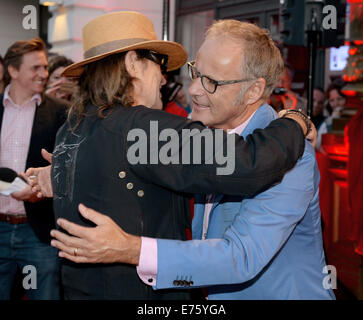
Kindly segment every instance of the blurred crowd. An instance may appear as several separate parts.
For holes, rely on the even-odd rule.
[[[62,100],[65,104],[69,104],[77,90],[77,86],[74,80],[61,76],[61,74],[65,68],[73,63],[73,61],[65,56],[49,52],[48,55],[48,78],[47,85],[45,89],[45,94]],[[7,80],[5,69],[4,60],[0,55],[0,94],[3,94],[7,85],[8,85],[10,81],[9,76]]]
[[[329,84],[326,90],[320,87],[315,87],[313,91],[313,107],[311,117],[318,133],[317,140],[316,149],[320,150],[322,141],[322,135],[333,131],[333,120],[341,117],[346,106],[347,98],[342,91],[345,84],[344,81],[339,78]],[[280,111],[282,109],[301,109],[307,114],[307,99],[294,92],[291,89],[294,72],[289,64],[285,64],[285,69],[280,82],[270,97],[270,104],[276,111]]]

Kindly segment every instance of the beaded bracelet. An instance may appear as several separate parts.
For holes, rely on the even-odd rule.
[[[295,114],[299,116],[304,122],[306,126],[307,130],[306,134],[304,135],[306,136],[308,135],[312,127],[310,117],[305,114],[302,110],[303,109],[297,109],[299,110],[293,109],[288,109],[284,115],[281,117],[284,117],[289,114]]]

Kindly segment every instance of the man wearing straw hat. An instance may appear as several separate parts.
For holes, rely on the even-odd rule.
[[[208,130],[199,122],[194,122],[156,110],[150,110],[161,105],[160,87],[165,83],[161,71],[178,69],[186,62],[186,51],[177,43],[157,40],[150,20],[137,12],[116,12],[94,19],[83,30],[85,60],[70,66],[63,72],[67,76],[79,77],[80,95],[70,111],[69,122],[58,132],[56,148],[53,152],[52,177],[52,188],[48,193],[41,189],[42,195],[54,197],[54,207],[57,218],[65,218],[73,223],[66,230],[72,234],[72,227],[79,224],[84,232],[94,231],[94,240],[107,243],[107,257],[100,251],[99,259],[87,261],[97,264],[76,264],[68,259],[84,258],[84,249],[88,240],[71,238],[72,247],[68,247],[67,235],[59,231],[55,231],[58,241],[53,242],[62,250],[61,256],[65,257],[62,267],[62,280],[66,299],[188,299],[187,293],[166,290],[156,291],[140,280],[134,266],[120,263],[115,257],[121,254],[131,258],[127,260],[136,266],[140,247],[140,236],[166,239],[185,240],[184,230],[188,225],[187,199],[183,192],[204,193],[224,193],[234,195],[253,195],[280,180],[285,172],[294,165],[304,149],[304,133],[308,133],[309,124],[302,115],[291,114],[287,116],[297,120],[300,126],[290,119],[278,119],[266,128],[248,136],[246,141],[237,135],[229,135],[222,130]],[[225,142],[229,151],[228,139],[233,138],[235,169],[229,175],[218,175],[218,162],[214,157],[206,159],[203,153],[199,163],[176,163],[152,162],[153,157],[167,145],[163,139],[155,143],[147,141],[147,150],[153,150],[137,163],[131,163],[128,155],[132,145],[128,139],[129,133],[136,129],[145,132],[146,137],[152,136],[151,124],[157,122],[156,134],[161,134],[172,127],[177,136],[176,146],[185,146],[185,141],[177,135],[184,130],[193,129],[193,138],[200,138],[203,132],[210,132],[219,151]],[[84,212],[84,207],[79,207],[80,202],[107,215],[101,217],[102,221],[88,221],[86,213],[83,217],[78,211]],[[135,236],[128,235],[126,240],[133,249],[127,252],[119,251],[119,243],[108,239],[117,239],[122,232],[120,228]],[[38,184],[48,170],[29,170],[27,174],[35,174],[34,183]],[[105,237],[100,238],[97,231],[105,231],[104,226],[108,230]],[[224,83],[233,85],[246,80],[232,80]],[[257,99],[258,88],[252,92],[250,99]],[[181,156],[182,148],[178,147],[173,153]],[[222,141],[217,143],[217,133],[221,133]],[[200,147],[205,149],[207,142],[202,142]]]

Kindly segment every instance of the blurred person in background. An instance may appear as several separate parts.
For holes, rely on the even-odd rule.
[[[73,80],[68,78],[61,75],[65,68],[70,65],[74,63],[73,61],[65,56],[61,55],[54,55],[49,58],[49,68],[48,66],[49,77],[46,91],[44,92],[48,95],[56,97],[54,98],[62,99],[67,101],[71,101],[77,89],[76,82]]]
[[[325,94],[323,89],[319,87],[315,87],[313,91],[313,110],[311,119],[315,126],[317,131],[317,138],[316,149],[320,149],[322,137],[323,134],[327,133],[327,124],[325,120],[326,118],[324,115],[325,98]]]
[[[2,57],[0,54],[0,94],[2,94],[3,93],[5,88],[4,77],[4,62]]]
[[[340,81],[333,81],[329,86],[326,91],[326,97],[328,100],[328,110],[330,113],[330,115],[326,120],[328,128],[328,132],[332,130],[332,125],[333,119],[341,117],[341,114],[346,105],[346,96],[342,93],[342,89],[344,85],[344,83]]]
[[[48,66],[45,43],[39,38],[35,38],[27,41],[17,41],[8,48],[4,58],[5,80],[6,85],[4,94],[0,96],[0,167],[9,168],[20,174],[31,166],[41,166],[47,163],[42,157],[41,148],[53,149],[57,131],[66,119],[65,107],[58,101],[43,94],[48,78]],[[59,261],[56,250],[50,246],[50,231],[54,226],[53,204],[51,199],[39,198],[32,192],[31,188],[28,184],[22,191],[12,193],[8,196],[0,195],[0,300],[9,300],[11,291],[17,271],[30,265],[36,268],[36,282],[25,291],[29,300],[47,300],[60,298],[59,275]]]
[[[165,85],[161,87],[162,101],[162,110],[171,114],[172,114],[187,118],[189,114],[184,110],[185,109],[175,102],[177,94],[181,91],[182,84],[176,81],[174,76],[175,72],[170,73],[163,74],[166,81]]]
[[[302,97],[296,93],[291,90],[291,84],[294,76],[294,72],[291,66],[285,62],[284,69],[280,82],[277,86],[272,93],[270,97],[270,105],[278,112],[283,109],[301,109],[306,115],[307,111],[307,101]]]
[[[175,98],[175,103],[176,103],[180,106],[190,115],[192,111],[192,109],[188,102],[187,97],[185,90],[184,91],[182,87],[178,92]]]

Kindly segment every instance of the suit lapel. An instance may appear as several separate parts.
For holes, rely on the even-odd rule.
[[[242,132],[241,134],[245,139],[247,135],[252,134],[255,129],[260,128],[264,128],[273,120],[277,117],[275,112],[266,102],[265,104],[258,108],[246,127]],[[211,215],[212,214],[214,209],[220,204],[225,195],[221,194],[220,195],[216,195],[211,211]]]
[[[241,134],[244,138],[258,128],[265,128],[273,120],[277,117],[275,111],[271,107],[266,104],[264,104],[257,110],[246,127]],[[196,195],[195,209],[192,228],[193,232],[193,239],[201,239],[203,226],[203,222],[205,207],[205,195]],[[227,196],[222,194],[216,195],[210,212],[209,221],[215,210],[218,205],[222,203],[222,200],[226,200],[228,202]]]
[[[40,130],[46,123],[46,107],[45,98],[43,95],[42,99],[42,103],[36,107],[34,115],[33,124],[31,134],[30,142],[27,159],[26,166],[28,168],[33,161],[33,160],[37,158],[38,155],[37,155],[35,150],[39,149],[37,144],[41,135]]]
[[[214,201],[213,205],[211,209],[211,214],[215,208],[215,207],[219,205],[224,196],[223,194],[218,194],[220,195],[216,195]]]
[[[205,208],[205,204],[204,199],[205,201],[205,195],[200,194],[196,194],[194,197],[195,201],[194,208],[194,216],[192,222],[192,238],[195,239],[201,239],[202,235],[203,223],[204,212]]]

